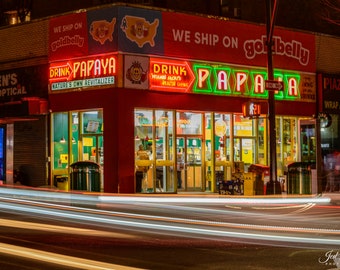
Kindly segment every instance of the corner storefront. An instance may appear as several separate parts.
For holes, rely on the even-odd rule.
[[[139,192],[160,193],[174,193],[180,191],[201,191],[217,192],[219,180],[231,180],[239,173],[247,172],[249,166],[253,164],[269,165],[267,116],[268,108],[268,90],[264,88],[266,78],[265,26],[246,24],[176,13],[127,7],[114,6],[109,8],[65,15],[50,20],[49,61],[49,97],[51,112],[51,179],[70,174],[73,163],[80,161],[90,161],[100,165],[100,191],[127,193]],[[316,111],[315,42],[313,35],[279,29],[275,34],[274,78],[284,82],[284,89],[276,93],[278,175],[284,179],[287,165],[295,161],[315,161],[315,121],[313,117]],[[256,195],[243,186],[232,190],[241,194]],[[140,147],[147,155],[146,159],[138,157]],[[266,193],[264,184],[262,194]],[[282,181],[283,190],[286,182]]]
[[[318,118],[320,121],[321,154],[322,166],[322,190],[327,192],[340,191],[340,147],[339,134],[340,98],[340,76],[335,74],[318,74],[318,88],[320,99]]]

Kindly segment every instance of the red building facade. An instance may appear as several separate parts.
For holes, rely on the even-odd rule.
[[[49,100],[52,113],[51,130],[51,179],[57,175],[69,174],[72,163],[87,160],[101,164],[101,191],[110,192],[132,193],[136,191],[136,171],[141,164],[148,168],[143,177],[143,192],[216,191],[216,185],[220,176],[225,180],[232,177],[236,163],[241,163],[246,173],[248,166],[256,163],[268,165],[267,103],[269,91],[265,89],[266,74],[266,47],[265,26],[242,23],[164,11],[116,6],[70,14],[51,19],[49,26]],[[313,116],[316,112],[315,39],[314,35],[277,28],[274,34],[274,80],[283,81],[284,89],[275,93],[278,132],[277,139],[278,146],[279,175],[284,175],[286,167],[291,162],[303,160],[315,161],[315,134],[308,134],[307,152],[300,147],[304,142],[300,131],[307,125],[314,124]],[[261,107],[260,118],[249,119],[242,116],[242,105],[257,102]],[[148,161],[138,161],[136,154],[140,144],[147,148],[150,157]],[[185,170],[175,175],[178,153],[184,154]],[[66,142],[61,142],[60,138],[66,138]]]

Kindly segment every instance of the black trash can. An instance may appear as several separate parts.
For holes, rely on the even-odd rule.
[[[70,189],[73,190],[82,190],[89,191],[100,192],[100,167],[97,163],[89,161],[81,161],[73,163],[71,166],[70,164],[71,169],[70,180]]]
[[[312,193],[311,186],[312,179],[311,178],[311,169],[312,169],[314,165],[313,163],[305,162],[296,162],[289,165],[288,166],[288,171],[287,190],[287,194],[310,194]]]

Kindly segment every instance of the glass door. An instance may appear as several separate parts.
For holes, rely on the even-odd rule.
[[[137,193],[152,193],[175,192],[176,179],[175,174],[176,169],[175,160],[173,136],[173,120],[174,122],[173,111],[148,109],[135,109],[135,189]]]
[[[203,189],[202,182],[202,137],[185,135],[181,137],[177,137],[177,153],[183,153],[184,165],[183,169],[177,175],[178,184],[181,184],[181,188],[185,190],[192,191],[200,191]]]
[[[301,161],[304,162],[315,162],[316,160],[316,144],[315,125],[315,121],[313,120],[300,120],[300,147]]]

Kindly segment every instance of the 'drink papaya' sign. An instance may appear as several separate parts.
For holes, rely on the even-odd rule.
[[[115,85],[116,67],[116,56],[112,55],[101,55],[99,56],[93,56],[85,58],[74,59],[64,62],[51,63],[49,69],[49,78],[50,86],[52,91],[72,89],[76,88],[91,87],[110,85]]]

